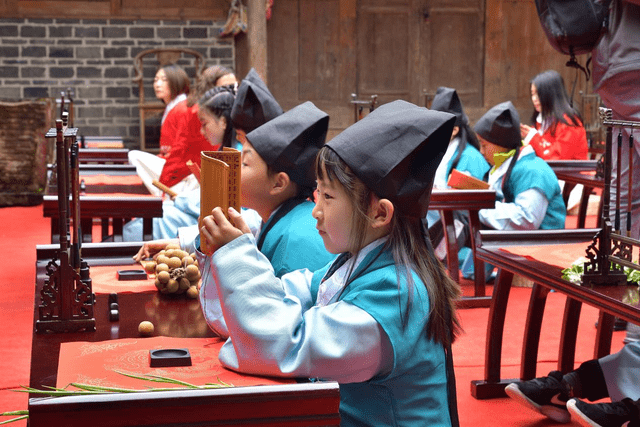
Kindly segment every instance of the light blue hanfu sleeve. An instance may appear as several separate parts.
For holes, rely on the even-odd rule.
[[[536,188],[532,188],[517,195],[513,203],[496,202],[495,208],[491,209],[481,209],[479,212],[479,218],[482,224],[496,230],[534,230],[539,229],[545,217],[549,203],[543,193]]]
[[[292,377],[314,377],[346,383],[366,381],[389,368],[384,364],[394,360],[388,339],[379,325],[367,312],[347,302],[335,302],[321,307],[312,305],[312,297],[310,293],[311,273],[306,270],[299,270],[283,275],[281,279],[276,278],[268,260],[256,247],[253,236],[246,234],[229,243],[214,253],[211,262],[211,270],[216,283],[222,312],[230,337],[220,351],[219,358],[222,364],[231,369],[251,374]]]

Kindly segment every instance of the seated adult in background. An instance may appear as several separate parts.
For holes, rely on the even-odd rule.
[[[160,141],[160,151],[158,155],[139,150],[130,150],[128,154],[129,163],[135,166],[138,174],[151,194],[161,196],[164,192],[153,185],[153,181],[159,179],[168,156],[175,141],[182,119],[182,114],[176,114],[175,109],[178,104],[186,100],[189,92],[189,79],[185,71],[177,65],[171,64],[159,68],[155,76],[153,87],[157,98],[163,101],[166,106],[161,120]],[[178,193],[186,189],[194,187],[197,183],[192,181],[176,184],[171,188]]]
[[[525,145],[530,144],[541,159],[548,160],[586,160],[588,156],[588,144],[582,120],[578,111],[572,107],[561,75],[553,70],[547,70],[535,76],[531,81],[531,97],[534,109],[531,120],[533,127],[524,124],[520,125],[521,134]]]
[[[479,119],[474,128],[480,142],[482,154],[492,167],[489,174],[488,181],[490,187],[496,191],[496,204],[494,209],[483,209],[479,211],[479,218],[482,224],[492,229],[503,230],[563,229],[565,224],[566,210],[557,177],[547,163],[537,156],[531,145],[522,146],[519,115],[511,102],[507,101],[493,107]]]
[[[448,179],[453,169],[457,170],[478,179],[483,180],[490,167],[479,150],[479,143],[475,134],[469,125],[469,121],[455,89],[444,87],[439,87],[433,100],[430,109],[454,114],[456,118],[450,142],[442,160],[436,171],[434,181],[434,189],[441,188],[448,188]],[[444,230],[440,218],[439,211],[429,210],[426,217],[429,229],[429,234],[435,249],[436,256],[441,260],[446,256],[446,243],[444,239]],[[463,261],[471,251],[469,244],[469,219],[466,211],[454,211],[454,218],[457,242],[460,249],[459,254]]]
[[[188,178],[192,180],[191,171],[187,165],[188,160],[200,167],[201,161],[200,151],[217,150],[220,146],[221,140],[209,140],[201,132],[202,124],[198,114],[199,109],[198,102],[205,94],[209,90],[214,87],[229,86],[232,90],[237,82],[234,74],[227,68],[220,66],[213,66],[204,70],[202,74],[185,100],[178,103],[170,115],[176,118],[175,138],[165,158],[166,160],[158,181],[170,188]]]

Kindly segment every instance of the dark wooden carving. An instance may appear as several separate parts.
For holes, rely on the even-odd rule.
[[[46,268],[47,277],[40,294],[41,298],[35,330],[39,333],[50,332],[74,332],[95,330],[95,319],[93,313],[93,296],[88,264],[81,257],[81,246],[82,238],[80,230],[79,179],[77,129],[64,126],[62,120],[57,120],[55,129],[48,131],[47,136],[56,135],[56,148],[58,207],[59,249]],[[70,217],[73,221],[70,228]]]

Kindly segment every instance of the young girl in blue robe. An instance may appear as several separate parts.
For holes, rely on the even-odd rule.
[[[230,222],[218,206],[204,221],[200,234],[215,250],[211,257],[212,268],[216,292],[206,292],[220,306],[230,336],[219,353],[220,362],[228,368],[251,374],[339,381],[341,424],[345,426],[450,426],[456,418],[454,400],[455,388],[447,386],[452,377],[447,371],[447,352],[459,329],[454,306],[460,289],[448,276],[433,254],[422,222],[427,210],[435,171],[449,142],[454,120],[453,115],[428,110],[403,101],[396,101],[380,107],[333,139],[320,150],[316,163],[318,197],[312,214],[327,251],[339,255],[336,260],[316,271],[298,270],[277,278],[266,257],[257,249],[254,238],[238,212],[229,209]]]
[[[456,118],[450,142],[442,160],[436,171],[434,182],[434,188],[449,188],[448,179],[453,169],[464,173],[480,180],[484,179],[490,167],[480,152],[478,140],[470,126],[468,118],[464,111],[462,104],[455,89],[444,87],[438,87],[430,109],[454,114]],[[457,244],[459,248],[459,259],[464,260],[471,252],[469,235],[470,236],[468,212],[464,211],[453,211]],[[429,210],[426,219],[428,224],[430,237],[439,259],[443,260],[446,255],[446,243],[444,239],[444,231],[439,212],[434,210]]]

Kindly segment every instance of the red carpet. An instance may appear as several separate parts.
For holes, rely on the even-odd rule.
[[[0,412],[27,408],[27,395],[9,390],[28,384],[34,296],[35,270],[35,245],[49,243],[49,220],[42,217],[42,206],[0,208],[0,234],[5,250],[5,269],[0,281],[0,323],[4,325],[3,344],[0,348]],[[454,361],[457,378],[457,392],[461,426],[465,427],[482,426],[522,426],[539,427],[555,425],[542,416],[520,407],[507,398],[488,400],[475,400],[470,393],[470,380],[482,379],[488,308],[460,310],[464,333],[454,345]],[[502,363],[503,378],[514,378],[518,376],[524,324],[530,288],[513,288],[507,315]],[[565,297],[555,292],[548,295],[546,315],[543,325],[537,375],[544,375],[556,368],[561,316],[563,312]],[[597,311],[587,306],[583,306],[578,335],[578,345],[576,359],[577,364],[592,358]],[[612,352],[622,347],[623,332],[615,332]],[[9,425],[24,427],[27,423],[22,421]],[[471,294],[472,290],[465,285],[464,294]],[[578,427],[577,422],[567,426]],[[572,219],[568,218],[567,227]]]

